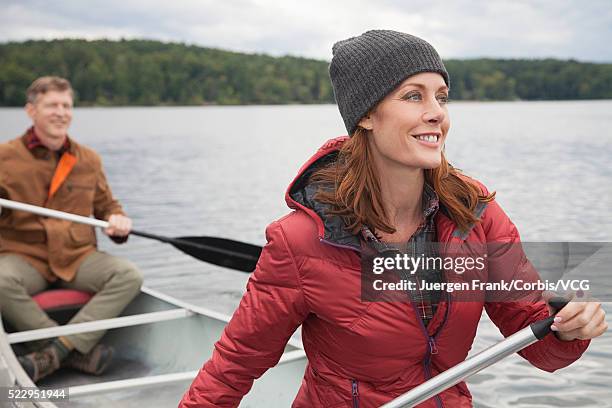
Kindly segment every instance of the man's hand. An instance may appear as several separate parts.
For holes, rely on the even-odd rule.
[[[116,236],[120,237],[127,236],[130,232],[132,228],[132,220],[124,215],[116,214],[112,214],[108,220],[109,226],[103,231],[109,236]]]
[[[556,333],[558,338],[565,341],[570,341],[576,339],[591,339],[602,335],[608,328],[605,317],[605,312],[601,306],[601,303],[594,299],[587,299],[581,301],[574,299],[556,314],[555,321],[550,328]],[[543,296],[547,303],[555,295],[550,292],[544,292]]]

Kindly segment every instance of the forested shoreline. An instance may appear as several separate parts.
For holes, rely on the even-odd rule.
[[[32,80],[41,75],[58,75],[68,78],[76,89],[78,105],[122,106],[139,105],[202,105],[211,104],[226,105],[249,104],[317,104],[335,102],[327,73],[328,61],[287,56],[275,57],[259,54],[248,54],[182,44],[143,40],[92,40],[62,40],[0,43],[0,106],[22,106],[25,102],[25,90]],[[588,63],[571,60],[482,59],[456,60],[444,60],[451,77],[451,100],[561,100],[612,99],[612,64]]]

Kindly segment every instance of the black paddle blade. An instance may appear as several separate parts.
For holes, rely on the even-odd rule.
[[[225,267],[246,272],[252,272],[255,268],[262,249],[260,246],[223,238],[202,236],[189,236],[187,237],[178,237],[169,242],[178,249],[200,260]]]

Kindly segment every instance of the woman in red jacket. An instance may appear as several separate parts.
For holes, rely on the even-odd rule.
[[[206,363],[183,398],[180,407],[236,407],[254,380],[277,363],[290,336],[301,325],[308,365],[293,407],[377,407],[465,359],[471,346],[483,307],[505,337],[549,314],[544,300],[492,302],[480,297],[460,302],[443,290],[411,290],[405,302],[362,302],[361,254],[371,250],[381,253],[392,247],[414,256],[429,243],[457,244],[520,243],[517,230],[485,188],[449,165],[442,152],[450,124],[447,108],[449,76],[433,46],[416,37],[398,32],[375,30],[334,44],[330,73],[340,113],[351,136],[330,140],[304,165],[286,193],[286,201],[294,211],[267,227],[267,242],[240,305],[216,345],[212,358]],[[519,353],[536,366],[549,372],[571,364],[585,351],[590,339],[606,331],[605,315],[598,302],[572,302],[559,313],[553,328],[557,332]],[[471,396],[463,382],[422,403],[422,407],[471,407]],[[518,257],[513,256],[512,275],[533,281],[538,277],[521,250]],[[416,279],[440,283],[452,279],[453,272],[433,268],[417,272]],[[498,264],[489,261],[487,274],[492,275]]]

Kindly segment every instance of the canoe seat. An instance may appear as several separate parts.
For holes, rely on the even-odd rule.
[[[57,312],[65,310],[73,310],[78,309],[84,305],[93,297],[93,293],[71,289],[54,289],[50,290],[44,291],[33,296],[34,301],[44,310],[48,312]]]

